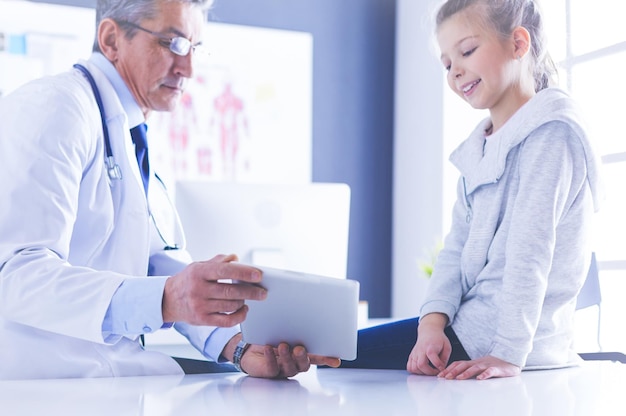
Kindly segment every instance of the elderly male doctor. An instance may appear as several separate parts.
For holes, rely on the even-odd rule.
[[[162,205],[164,188],[143,156],[143,150],[131,129],[144,123],[152,111],[171,111],[179,101],[187,80],[193,75],[193,61],[209,5],[207,0],[98,0],[95,54],[66,73],[32,82],[0,100],[0,177],[5,179],[0,191],[0,364],[0,379],[16,379],[183,374],[181,366],[169,356],[143,349],[139,335],[173,326],[209,359],[219,362],[232,360],[250,375],[261,377],[291,377],[315,364],[338,366],[338,359],[309,355],[303,347],[282,344],[277,348],[243,344],[238,326],[246,317],[245,299],[262,300],[266,295],[263,289],[254,285],[222,283],[225,278],[254,283],[262,280],[259,270],[234,262],[236,256],[219,255],[207,261],[189,264],[188,253],[166,240],[177,217],[172,207]]]

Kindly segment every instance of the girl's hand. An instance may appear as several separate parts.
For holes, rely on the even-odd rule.
[[[491,378],[504,377],[510,377],[519,375],[521,371],[520,367],[492,356],[486,356],[475,360],[467,361],[457,361],[452,363],[437,375],[442,378],[462,380],[476,377],[475,378],[479,380],[483,380]]]
[[[447,316],[440,314],[434,313],[427,315],[420,319],[418,327],[418,335],[416,344],[410,354],[407,364],[407,369],[410,373],[425,375],[438,375],[446,366],[452,351],[450,342],[444,332],[444,329],[447,323]]]

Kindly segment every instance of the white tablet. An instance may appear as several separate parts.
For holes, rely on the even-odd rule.
[[[356,359],[358,322],[359,282],[354,280],[335,278],[256,266],[263,271],[263,279],[261,285],[268,290],[268,297],[263,301],[246,301],[249,311],[245,320],[241,325],[243,338],[247,343],[276,346],[283,341],[293,346],[302,345],[312,354],[341,358],[346,361]]]

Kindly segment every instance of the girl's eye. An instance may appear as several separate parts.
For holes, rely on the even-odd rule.
[[[477,48],[478,47],[475,47],[467,51],[462,53],[463,58],[464,57],[467,57],[471,55]]]
[[[451,65],[446,65],[445,68],[446,71],[449,72],[451,68]]]

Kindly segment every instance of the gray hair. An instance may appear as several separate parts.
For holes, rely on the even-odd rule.
[[[531,51],[533,75],[535,82],[535,92],[539,91],[553,84],[553,78],[557,72],[556,67],[547,50],[546,41],[541,13],[535,0],[448,0],[440,8],[437,14],[436,23],[438,28],[447,18],[471,6],[479,6],[473,9],[478,12],[483,11],[483,15],[478,17],[495,30],[502,38],[509,38],[515,27],[522,26],[531,34]]]
[[[101,52],[97,39],[98,28],[102,20],[109,18],[120,24],[125,31],[127,38],[131,39],[135,34],[137,30],[131,26],[123,23],[128,22],[138,24],[145,19],[152,19],[156,17],[158,12],[157,5],[161,2],[174,1],[182,3],[187,3],[199,7],[206,16],[210,7],[212,6],[214,0],[98,0],[96,7],[96,35],[92,50],[95,52]]]

